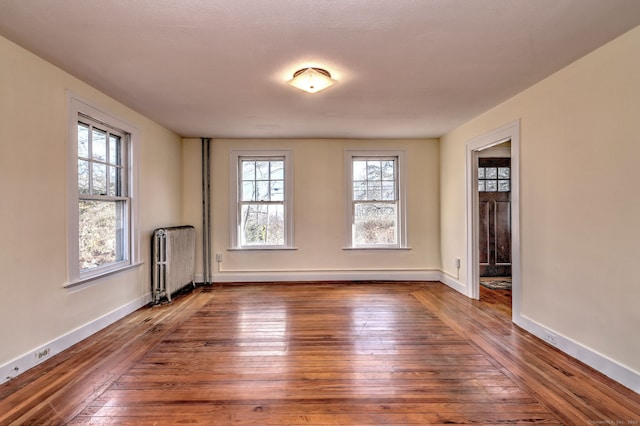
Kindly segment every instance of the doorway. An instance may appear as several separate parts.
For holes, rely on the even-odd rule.
[[[479,152],[477,173],[478,187],[478,245],[479,277],[480,289],[479,298],[498,310],[510,316],[512,294],[511,245],[511,173],[510,140],[495,147]]]
[[[466,145],[467,181],[467,253],[468,265],[467,276],[468,296],[475,299],[481,299],[480,282],[481,269],[483,275],[511,275],[511,316],[514,321],[520,316],[520,267],[519,206],[519,172],[520,122],[516,121],[503,127],[470,140]],[[489,221],[493,222],[497,220],[496,215],[508,220],[510,239],[504,233],[504,228],[499,227],[489,230]],[[485,174],[490,167],[490,176],[481,178],[480,164],[483,164]],[[487,185],[490,179],[491,191],[481,191],[481,184]],[[508,195],[500,194],[481,196],[485,192],[508,192]],[[493,191],[494,185],[498,185],[501,179],[503,191]],[[498,170],[502,166],[502,179],[498,178]],[[504,161],[505,157],[509,162],[507,173]],[[481,234],[484,250],[480,250]],[[485,204],[481,208],[481,198]]]

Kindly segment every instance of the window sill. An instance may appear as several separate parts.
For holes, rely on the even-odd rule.
[[[106,277],[117,273],[136,268],[144,264],[143,262],[140,262],[128,265],[94,275],[80,278],[74,281],[69,282],[63,285],[63,287],[69,289],[84,285],[89,283]]]
[[[342,249],[346,251],[353,250],[377,250],[402,251],[408,251],[412,249],[411,247],[345,247]]]
[[[267,246],[265,247],[249,247],[231,248],[227,248],[227,251],[252,252],[253,251],[293,251],[298,250],[297,247],[271,247]]]

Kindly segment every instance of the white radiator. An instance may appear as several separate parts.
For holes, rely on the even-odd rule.
[[[152,240],[152,281],[153,303],[158,304],[165,297],[170,303],[172,294],[188,285],[194,285],[195,275],[196,237],[194,226],[179,226],[154,229]]]

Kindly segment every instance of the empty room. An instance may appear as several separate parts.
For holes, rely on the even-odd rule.
[[[640,167],[633,164],[640,156],[640,2],[636,0],[166,0],[88,1],[0,0],[0,219],[4,224],[0,246],[0,425],[124,424],[387,425],[414,424],[640,424],[640,281],[634,271],[640,256]]]

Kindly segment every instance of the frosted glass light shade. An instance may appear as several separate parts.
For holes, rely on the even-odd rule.
[[[323,69],[310,67],[296,71],[292,79],[288,81],[289,84],[295,87],[310,93],[316,93],[334,84],[336,82],[331,77],[330,73]]]

